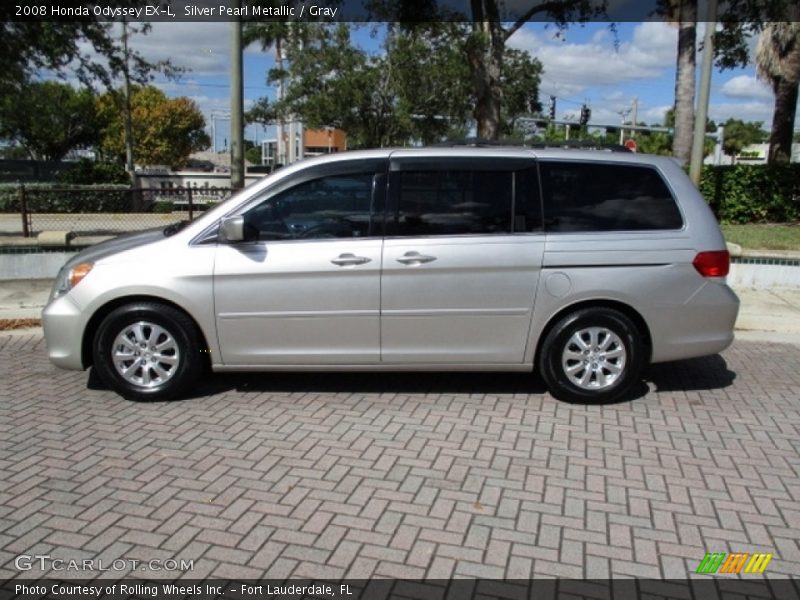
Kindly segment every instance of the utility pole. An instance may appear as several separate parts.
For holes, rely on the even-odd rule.
[[[717,0],[708,0],[705,32],[703,46],[702,68],[698,101],[696,112],[690,166],[690,176],[695,185],[699,187],[703,164],[705,132],[710,94],[710,87],[713,64],[713,36],[716,24]]]
[[[133,137],[132,120],[131,97],[129,63],[128,31],[127,20],[122,20],[122,39],[124,59],[123,72],[123,114],[125,145],[125,152],[126,158],[125,169],[131,179],[131,184],[135,186],[136,180],[133,152],[134,144]]]
[[[633,113],[632,123],[633,127],[638,125],[638,98],[634,97],[632,101],[632,115]],[[631,132],[631,138],[635,138],[635,134],[636,130],[634,128]]]
[[[244,185],[244,153],[243,149],[244,141],[243,112],[243,74],[242,41],[242,25],[240,17],[235,17],[232,24],[231,85],[230,92],[231,110],[231,189],[241,189]],[[231,7],[239,9],[240,5],[240,0],[231,0]]]

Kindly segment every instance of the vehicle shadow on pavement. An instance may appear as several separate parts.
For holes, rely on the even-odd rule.
[[[546,386],[537,374],[523,373],[427,372],[368,372],[362,373],[298,372],[294,373],[260,373],[210,374],[203,379],[187,399],[235,391],[243,393],[290,393],[295,392],[337,394],[460,394],[485,395],[510,394],[535,395],[547,393]],[[650,391],[696,391],[720,389],[731,386],[737,374],[730,370],[722,355],[651,365],[646,368],[641,382],[634,386],[627,395],[609,404],[630,402],[643,397]]]
[[[644,378],[655,386],[655,391],[697,391],[722,389],[732,385],[736,377],[736,373],[730,370],[724,358],[719,354],[711,356],[650,365],[645,369]]]
[[[528,373],[420,372],[375,372],[353,373],[316,372],[279,373],[211,374],[198,386],[193,396],[221,393],[226,391],[287,393],[296,392],[310,393],[415,394],[541,394],[546,392],[546,387],[539,377]]]
[[[547,394],[547,388],[537,373],[451,372],[337,372],[264,372],[260,373],[208,373],[190,393],[175,400],[188,400],[230,392],[249,393],[299,393],[350,394],[415,394],[532,395]],[[627,403],[642,398],[652,390],[657,392],[714,390],[731,386],[737,374],[728,369],[726,361],[719,354],[714,356],[650,365],[644,370],[643,379],[622,398],[605,404]],[[96,390],[107,390],[91,368],[86,387]]]

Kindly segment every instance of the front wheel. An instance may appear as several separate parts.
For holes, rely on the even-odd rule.
[[[93,346],[94,367],[101,380],[108,386],[126,398],[140,400],[158,400],[172,398],[186,391],[201,373],[201,346],[195,325],[188,316],[171,306],[148,302],[142,302],[121,306],[111,312],[102,322],[95,336]]]
[[[539,360],[539,368],[552,395],[562,400],[573,402],[607,402],[619,399],[639,380],[644,360],[644,346],[640,333],[634,323],[623,313],[609,308],[588,308],[578,310],[564,317],[551,328],[542,345]]]

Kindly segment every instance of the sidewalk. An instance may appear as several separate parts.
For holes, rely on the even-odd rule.
[[[762,290],[747,288],[734,288],[741,301],[740,313],[736,325],[737,332],[746,334],[739,337],[759,337],[754,333],[744,332],[767,332],[775,335],[770,337],[783,341],[800,343],[800,288],[774,288]],[[42,307],[46,304],[52,284],[51,280],[8,280],[0,282],[0,321],[15,319],[40,319]]]

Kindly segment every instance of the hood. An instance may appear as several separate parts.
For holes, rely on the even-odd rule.
[[[84,262],[95,262],[102,259],[127,250],[165,239],[164,228],[152,229],[120,236],[97,244],[83,250],[67,261],[63,268],[70,268],[75,265]]]

